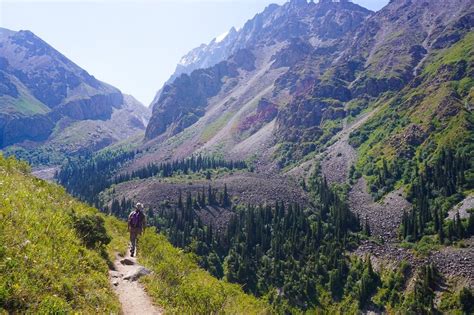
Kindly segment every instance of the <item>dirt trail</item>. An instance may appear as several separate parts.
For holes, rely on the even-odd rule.
[[[114,263],[115,270],[109,271],[109,276],[110,282],[120,301],[122,309],[122,314],[127,315],[142,315],[146,314],[155,315],[163,314],[162,310],[154,305],[141,284],[137,281],[141,277],[151,272],[139,264],[135,258],[133,258],[128,255],[125,257],[118,256]]]

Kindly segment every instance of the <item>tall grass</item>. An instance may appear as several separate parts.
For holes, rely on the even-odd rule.
[[[30,176],[27,165],[10,158],[5,160],[0,154],[0,310],[21,313],[53,313],[60,314],[72,311],[84,313],[118,313],[119,303],[109,285],[107,262],[97,251],[85,247],[73,227],[73,217],[95,214],[96,210],[76,201],[61,188]]]

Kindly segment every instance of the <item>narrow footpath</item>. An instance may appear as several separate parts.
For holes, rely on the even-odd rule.
[[[121,303],[122,310],[122,314],[127,315],[145,315],[143,314],[158,315],[163,314],[162,310],[154,305],[143,287],[139,282],[139,278],[152,272],[138,263],[136,258],[131,258],[128,253],[126,257],[120,257],[118,254],[114,263],[115,270],[109,270],[109,276],[110,282]]]

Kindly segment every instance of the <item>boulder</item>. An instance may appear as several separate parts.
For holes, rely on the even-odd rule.
[[[123,259],[119,262],[123,265],[135,265],[135,261],[129,258],[125,258]]]
[[[151,272],[149,269],[141,266],[131,271],[126,275],[122,278],[125,280],[134,281],[136,281],[141,277],[152,273]]]

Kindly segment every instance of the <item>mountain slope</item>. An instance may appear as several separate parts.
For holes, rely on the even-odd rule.
[[[0,208],[0,312],[53,314],[74,313],[119,313],[121,306],[108,282],[108,270],[109,258],[127,250],[128,238],[126,223],[112,217],[99,214],[97,210],[75,200],[59,187],[31,176],[27,165],[12,158],[7,159],[0,155],[0,194],[2,198]],[[259,314],[266,312],[266,306],[264,302],[243,293],[240,287],[214,278],[196,265],[194,258],[171,246],[164,237],[156,234],[155,230],[148,229],[144,236],[138,258],[155,273],[143,280],[154,301],[170,312],[190,312],[199,304],[203,313],[213,312]]]
[[[473,72],[474,66],[473,33],[471,32],[451,47],[439,50],[434,54],[428,57],[426,64],[416,82],[406,87],[384,105],[379,113],[358,131],[351,135],[351,140],[354,146],[360,146],[361,157],[359,163],[368,169],[367,162],[378,164],[383,158],[389,164],[394,163],[405,164],[407,160],[432,161],[445,149],[450,148],[456,151],[472,154],[473,125],[472,108],[474,104],[473,97]],[[387,124],[388,117],[391,117],[391,123]]]
[[[199,95],[196,102],[192,102],[184,109],[177,113],[179,117],[188,117],[189,108],[200,106],[200,115],[186,122],[183,127],[193,126],[187,133],[184,147],[190,148],[190,142],[198,143],[195,150],[215,150],[216,146],[224,144],[222,151],[229,151],[240,142],[244,148],[250,144],[243,141],[262,130],[272,122],[276,115],[291,99],[300,88],[296,86],[295,75],[290,72],[303,64],[312,65],[304,70],[309,74],[324,71],[335,56],[330,53],[342,48],[345,37],[359,26],[371,12],[357,5],[345,2],[316,4],[303,1],[292,1],[282,6],[273,5],[247,23],[236,35],[234,55],[229,60],[240,57],[243,51],[247,52],[249,62],[254,59],[254,69],[250,68],[239,70],[239,75],[210,76],[216,83],[209,90],[214,89],[212,93],[203,99],[203,95]],[[156,128],[155,119],[163,116],[170,104],[177,103],[181,105],[182,101],[165,91],[179,88],[186,89],[185,80],[190,80],[190,85],[200,81],[197,72],[209,70],[199,70],[189,76],[184,75],[163,89],[160,97],[153,107],[155,113],[145,136],[149,140],[161,135],[166,131],[154,132]],[[261,144],[271,140],[272,131],[266,139],[256,136]],[[171,116],[165,124],[172,124],[173,120]],[[253,143],[249,138],[248,142]]]
[[[149,116],[146,108],[131,98],[123,95],[118,89],[97,80],[28,30],[16,32],[0,28],[0,148],[20,144],[29,150],[48,142],[54,150],[67,151],[54,143],[58,142],[72,146],[71,153],[80,150],[96,150],[109,144],[123,139],[144,129]],[[103,137],[92,132],[104,122],[106,131]],[[76,135],[76,139],[60,139],[68,133]]]
[[[80,218],[95,218],[97,211],[75,201],[57,186],[48,184],[29,175],[28,166],[13,159],[5,159],[0,154],[0,192],[1,197],[0,209],[0,310],[17,313],[31,312],[36,313],[63,313],[73,311],[89,313],[102,312],[118,312],[120,308],[108,282],[108,271],[107,262],[93,246],[87,248],[74,227]]]
[[[363,110],[387,97],[387,93],[399,91],[420,74],[428,58],[444,47],[449,47],[471,30],[473,9],[470,1],[458,0],[444,2],[404,1],[393,1],[379,12],[372,13],[352,3],[324,1],[317,4],[300,1],[292,1],[282,6],[271,6],[248,22],[244,28],[232,35],[233,47],[248,47],[242,51],[236,48],[234,57],[210,68],[198,70],[188,75],[184,74],[164,88],[153,104],[153,115],[146,134],[153,152],[159,148],[158,153],[144,157],[143,161],[177,158],[198,152],[223,154],[230,158],[254,158],[265,168],[283,167],[309,159],[322,149],[343,126],[343,119],[355,117]],[[254,69],[237,69],[239,74],[220,72],[219,67],[224,67],[245,50],[249,63],[254,59]],[[205,59],[196,57],[197,63]],[[189,99],[182,99],[185,94]]]

